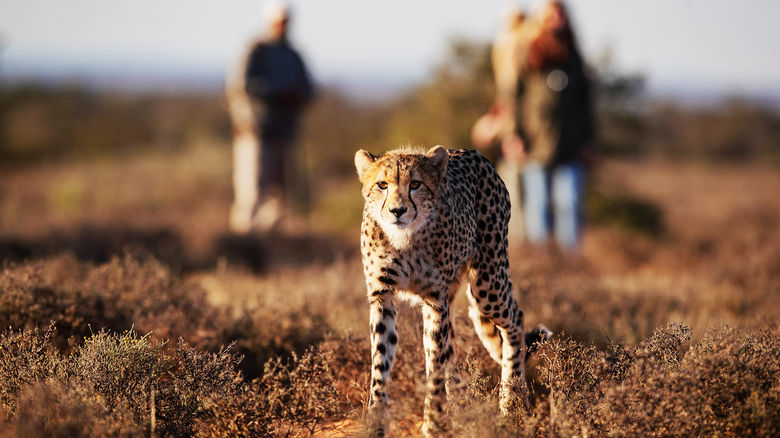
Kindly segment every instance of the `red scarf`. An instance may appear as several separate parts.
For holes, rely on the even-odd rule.
[[[573,46],[573,35],[570,28],[567,26],[562,29],[557,31],[553,30],[542,30],[540,34],[530,42],[527,60],[528,66],[532,69],[538,71],[561,67],[568,61],[571,55]]]

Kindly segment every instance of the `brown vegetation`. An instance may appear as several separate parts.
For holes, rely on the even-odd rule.
[[[709,434],[772,436],[778,432],[778,288],[780,249],[776,244],[780,205],[770,189],[780,182],[777,173],[754,166],[728,169],[663,163],[606,162],[598,171],[596,188],[606,199],[635,198],[662,211],[662,236],[609,219],[589,228],[581,257],[572,258],[518,245],[512,250],[512,276],[530,325],[544,321],[557,335],[537,354],[530,364],[535,393],[533,411],[497,420],[495,388],[499,371],[481,347],[469,325],[462,299],[455,300],[455,329],[463,386],[452,402],[453,432],[466,437],[489,432],[496,436],[610,434],[626,435]],[[367,318],[361,272],[354,239],[320,239],[321,245],[339,255],[331,261],[293,252],[287,244],[304,238],[258,236],[256,251],[269,260],[261,276],[246,268],[239,251],[230,257],[210,255],[218,264],[192,271],[139,255],[112,256],[107,262],[83,261],[72,255],[56,255],[7,264],[0,280],[0,319],[4,328],[0,351],[0,401],[9,435],[149,435],[153,389],[157,435],[307,435],[347,418],[360,422],[366,397],[368,359]],[[393,377],[394,432],[401,434],[419,431],[424,375],[418,312],[402,306],[399,317],[400,351]],[[215,242],[224,238],[216,227],[208,234]],[[274,262],[276,252],[287,256]]]

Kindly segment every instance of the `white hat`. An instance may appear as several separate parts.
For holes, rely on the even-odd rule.
[[[278,0],[271,0],[266,2],[263,10],[263,16],[266,22],[270,24],[274,24],[289,18],[290,14],[290,9],[288,5],[282,1]]]

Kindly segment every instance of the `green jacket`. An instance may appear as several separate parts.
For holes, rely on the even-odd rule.
[[[582,149],[592,141],[594,133],[589,84],[580,57],[574,54],[562,68],[554,68],[538,71],[524,71],[519,79],[516,112],[516,123],[518,134],[525,142],[528,158],[546,166],[553,166],[557,164],[582,159]]]

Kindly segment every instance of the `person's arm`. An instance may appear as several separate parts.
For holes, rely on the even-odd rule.
[[[299,97],[302,104],[306,104],[314,98],[315,94],[315,89],[310,74],[300,56],[297,52],[295,54],[299,70],[300,70],[299,74],[300,80],[297,88],[300,93]]]
[[[245,53],[234,66],[230,70],[226,78],[225,90],[226,102],[233,126],[234,131],[238,132],[251,131],[253,124],[252,108],[250,99],[246,92],[245,78],[246,74],[246,68],[249,53]]]

